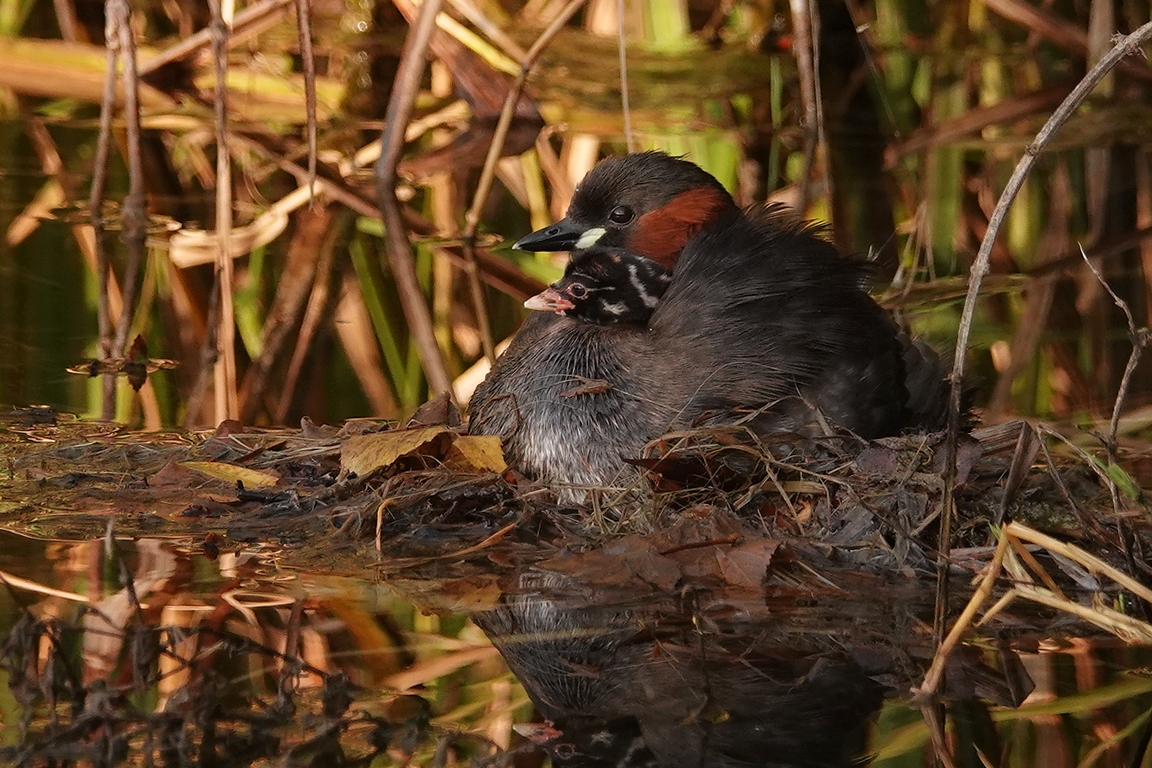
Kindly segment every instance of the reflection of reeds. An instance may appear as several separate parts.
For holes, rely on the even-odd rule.
[[[335,750],[365,760],[388,751],[397,761],[414,752],[420,765],[437,749],[427,700],[453,701],[455,709],[438,718],[450,729],[488,729],[489,737],[507,745],[510,726],[507,713],[523,701],[498,686],[490,694],[481,682],[507,673],[489,662],[497,653],[471,626],[459,619],[421,618],[404,604],[391,599],[369,612],[354,583],[303,576],[315,584],[303,598],[297,576],[282,584],[255,580],[260,561],[237,564],[232,556],[223,556],[214,582],[199,561],[194,582],[192,561],[164,541],[146,539],[117,555],[89,543],[55,548],[56,575],[64,584],[101,571],[109,576],[85,583],[87,596],[1,573],[0,578],[14,596],[36,595],[40,599],[6,623],[0,661],[17,707],[8,723],[14,729],[3,759],[34,766],[67,756],[109,766],[131,755],[131,760],[179,759],[190,765],[224,759],[228,765],[246,765],[276,756]],[[474,754],[492,748],[459,735],[452,748]],[[137,564],[134,573],[115,566],[122,557]],[[501,733],[490,729],[498,722],[506,723]]]

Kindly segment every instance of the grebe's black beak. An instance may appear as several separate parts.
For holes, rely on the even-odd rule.
[[[581,244],[581,240],[586,240],[588,236],[597,230],[588,230],[565,217],[554,224],[531,233],[523,237],[514,244],[514,248],[527,251],[568,251],[578,248],[590,247],[591,243]],[[599,234],[603,234],[603,230],[599,230]]]

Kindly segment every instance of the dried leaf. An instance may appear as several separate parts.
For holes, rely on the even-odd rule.
[[[465,435],[457,438],[450,447],[446,455],[448,463],[461,468],[472,468],[483,471],[502,473],[508,468],[503,453],[500,438],[496,436],[484,435]]]
[[[752,588],[758,588],[762,586],[769,566],[775,553],[780,546],[780,542],[776,540],[760,540],[749,541],[727,551],[720,549],[717,553],[717,561],[724,579],[730,584]]]
[[[180,466],[199,472],[206,475],[233,483],[242,482],[247,488],[263,488],[275,485],[279,480],[279,476],[273,473],[261,471],[222,462],[189,461],[180,463]]]
[[[448,392],[444,392],[420,406],[406,425],[408,428],[420,426],[457,426],[461,424],[462,418],[459,410],[449,396]]]
[[[857,456],[854,462],[857,472],[863,474],[886,475],[893,475],[901,469],[900,452],[889,446],[879,443],[871,443]]]
[[[581,383],[577,386],[559,393],[560,397],[570,398],[582,395],[589,395],[604,394],[610,391],[612,386],[608,381],[599,379],[592,379],[581,376],[572,377]]]
[[[344,470],[362,476],[380,468],[388,467],[400,458],[417,454],[442,436],[453,434],[444,426],[432,426],[417,429],[395,430],[386,432],[351,436],[343,443],[341,451],[341,465]]]

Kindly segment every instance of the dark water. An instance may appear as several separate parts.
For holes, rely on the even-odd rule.
[[[11,581],[0,595],[0,628],[4,636],[1,739],[6,763],[36,766],[67,758],[90,764],[297,765],[506,764],[536,765],[548,754],[555,765],[846,766],[869,754],[879,766],[931,765],[930,730],[907,698],[929,659],[930,598],[900,581],[860,576],[823,590],[784,567],[765,588],[604,586],[546,567],[521,569],[511,575],[456,570],[449,579],[395,575],[390,582],[310,573],[292,568],[292,552],[261,544],[218,553],[185,539],[45,541],[7,532],[0,534],[0,568]],[[1018,765],[1145,765],[1152,686],[1146,650],[1098,640],[1029,640],[1025,631],[1010,646],[990,637],[957,655],[949,669],[948,736],[959,760],[992,753]],[[1009,701],[1030,678],[1035,687],[1019,708]]]
[[[0,241],[0,403],[19,405],[44,404],[81,413],[87,406],[86,380],[66,373],[64,369],[94,355],[96,316],[95,282],[84,264],[68,226],[60,221],[39,221],[33,231],[17,245],[11,245],[6,238]],[[0,229],[6,231],[48,180],[34,164],[35,158],[25,146],[25,161],[16,165],[16,159],[9,156],[0,172]],[[0,140],[7,146],[26,145],[20,126],[0,121]]]

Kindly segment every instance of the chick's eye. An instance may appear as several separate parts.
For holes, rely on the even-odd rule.
[[[634,212],[629,206],[622,205],[614,208],[609,215],[609,220],[613,223],[622,225],[631,222],[634,217]]]
[[[576,299],[581,299],[586,298],[588,291],[585,285],[578,283],[573,283],[568,290],[569,295]]]

